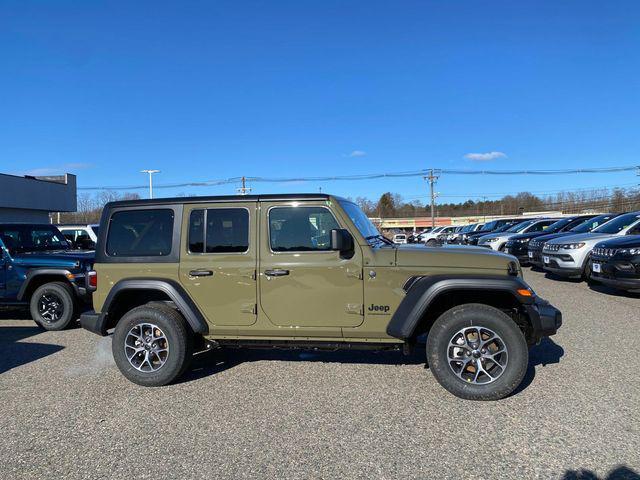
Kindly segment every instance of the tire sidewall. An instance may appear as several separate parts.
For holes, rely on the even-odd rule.
[[[40,326],[46,330],[51,331],[57,331],[65,329],[71,324],[74,319],[75,313],[75,300],[70,287],[59,282],[45,284],[37,288],[31,297],[30,302],[30,312],[33,320]],[[63,308],[63,314],[59,320],[55,322],[47,322],[41,315],[39,311],[38,304],[42,296],[47,294],[54,294],[62,300]]]
[[[178,313],[172,310],[153,306],[143,306],[132,310],[123,316],[116,326],[112,340],[112,351],[115,362],[122,374],[131,381],[141,386],[162,386],[172,382],[183,373],[186,368],[190,355],[188,344],[187,332],[179,317]],[[125,342],[128,332],[135,326],[142,323],[151,323],[157,325],[165,334],[169,347],[167,358],[165,364],[155,372],[142,372],[136,369],[129,361],[125,352]]]
[[[427,340],[427,356],[430,368],[439,383],[450,392],[459,397],[472,400],[496,400],[506,397],[511,393],[521,384],[528,366],[528,348],[523,334],[513,320],[507,315],[498,309],[484,305],[474,304],[468,304],[453,308],[439,317],[431,328]],[[473,326],[485,327],[493,331],[502,338],[507,348],[508,363],[504,373],[496,380],[488,384],[478,385],[467,383],[455,375],[448,363],[448,348],[449,342],[455,333],[464,328]]]

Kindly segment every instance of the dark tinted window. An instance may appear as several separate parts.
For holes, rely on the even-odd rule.
[[[122,257],[149,256],[165,256],[171,254],[174,217],[173,211],[168,209],[143,209],[139,210],[128,210],[115,213],[111,218],[107,240],[106,251],[108,255]]]
[[[69,249],[70,245],[67,240],[57,228],[52,226],[39,226],[20,225],[16,226],[9,226],[0,228],[0,238],[7,249],[11,254],[34,251],[61,250]]]
[[[325,251],[330,249],[330,231],[339,227],[334,217],[328,209],[321,207],[278,207],[270,210],[269,215],[270,248],[275,252],[292,251]]]
[[[189,251],[193,253],[228,253],[242,253],[249,250],[249,214],[246,209],[234,208],[220,208],[218,209],[201,209],[192,211],[190,216],[189,233]]]
[[[189,230],[188,238],[189,246],[189,252],[196,253],[204,253],[204,212],[203,208],[198,210],[193,210],[190,215]]]

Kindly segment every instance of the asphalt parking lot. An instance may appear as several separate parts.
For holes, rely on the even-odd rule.
[[[553,281],[527,269],[524,275],[537,292],[563,310],[565,324],[557,336],[533,349],[525,384],[515,395],[498,402],[471,402],[455,398],[439,386],[424,365],[424,354],[404,358],[400,353],[239,351],[211,352],[200,356],[182,383],[158,389],[141,388],[122,378],[112,361],[109,338],[102,339],[79,328],[60,332],[41,332],[21,311],[0,311],[0,479],[29,478],[425,478],[514,478],[615,479],[640,478],[640,383],[638,347],[640,343],[640,295],[619,296],[606,289],[592,290],[583,283]]]

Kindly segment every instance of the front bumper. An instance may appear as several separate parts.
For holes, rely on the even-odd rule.
[[[562,324],[562,313],[547,301],[539,297],[536,297],[534,303],[525,305],[526,310],[531,322],[533,330],[533,340],[537,343],[541,338],[555,335]]]
[[[581,276],[583,272],[582,265],[576,263],[572,256],[567,254],[548,253],[543,251],[541,255],[543,261],[542,266],[545,271],[548,271],[560,276],[571,277]],[[548,257],[548,262],[543,260]]]
[[[518,259],[520,263],[524,265],[529,263],[528,250],[526,244],[513,244],[507,243],[505,247],[505,252],[514,256]]]
[[[80,321],[81,327],[85,329],[101,336],[107,336],[106,320],[106,316],[92,310],[81,314]]]
[[[593,279],[605,285],[624,290],[640,290],[640,263],[627,260],[616,261],[609,259],[602,258],[594,256],[591,261],[600,265],[601,272],[596,272],[592,271],[591,275]]]

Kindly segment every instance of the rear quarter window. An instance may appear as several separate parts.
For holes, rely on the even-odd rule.
[[[174,219],[174,212],[170,209],[141,209],[120,211],[113,214],[110,221],[106,244],[106,255],[113,257],[160,257],[170,255],[172,248],[172,243]]]

